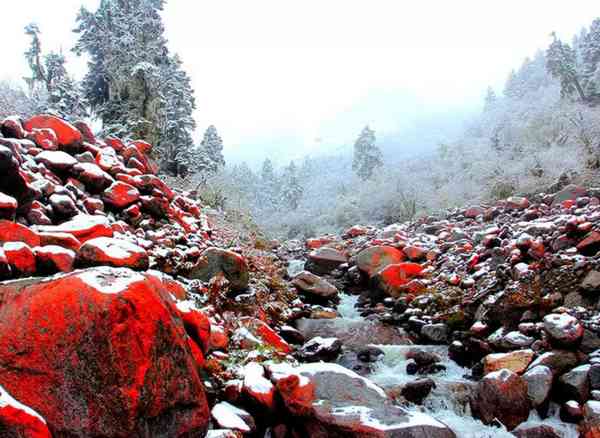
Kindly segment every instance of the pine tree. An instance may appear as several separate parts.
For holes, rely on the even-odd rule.
[[[492,110],[496,104],[497,100],[497,97],[495,92],[491,86],[490,85],[487,89],[485,98],[484,103],[484,111],[487,112]]]
[[[518,94],[518,86],[517,82],[518,82],[517,76],[514,68],[510,73],[508,78],[507,78],[503,92],[503,95],[507,98],[511,99],[515,99],[519,97]]]
[[[206,175],[214,175],[226,165],[222,152],[223,148],[223,143],[214,125],[210,125],[206,130],[204,134],[203,139],[198,147],[194,150],[193,155],[194,167],[193,171],[199,173]]]
[[[181,66],[182,62],[179,57],[175,54],[164,67],[162,76],[166,79],[162,85],[165,102],[164,120],[161,129],[161,138],[158,148],[162,159],[163,169],[176,176],[179,175],[184,176],[189,172],[194,172],[199,163],[194,163],[193,142],[192,133],[196,126],[196,122],[192,116],[195,106],[195,100],[192,89],[190,79]]]
[[[366,126],[361,133],[354,145],[354,154],[352,168],[359,178],[363,180],[367,180],[371,178],[376,169],[383,165],[383,158],[381,150],[375,145],[375,132]]]
[[[552,33],[553,41],[547,50],[546,55],[546,67],[549,73],[554,77],[560,80],[561,86],[561,94],[564,98],[577,92],[581,100],[585,101],[586,97],[582,87],[579,81],[578,74],[576,67],[576,55],[574,51],[568,44],[564,43]]]
[[[41,112],[55,114],[67,119],[78,119],[87,115],[87,105],[81,91],[80,84],[70,77],[67,71],[65,57],[60,53],[51,52],[47,55],[43,55],[40,30],[36,24],[32,23],[25,27],[25,33],[31,37],[31,44],[25,55],[31,71],[31,77],[24,78],[29,87],[31,95],[38,97],[39,104],[37,110]]]
[[[279,186],[272,162],[269,158],[266,158],[262,165],[260,181],[260,185],[258,197],[258,201],[265,210],[273,210],[279,205]]]
[[[294,162],[292,160],[289,165],[284,170],[282,181],[282,201],[292,210],[297,210],[304,191],[303,187],[300,185],[298,177],[298,172]]]
[[[165,81],[164,72],[169,70],[170,59],[164,35],[164,29],[160,13],[163,9],[164,0],[102,0],[96,12],[91,12],[82,7],[78,16],[75,32],[80,35],[74,50],[78,55],[89,54],[88,71],[84,80],[85,93],[97,115],[102,119],[104,133],[136,137],[157,145],[163,136],[160,127],[164,127],[165,113],[167,106],[164,93]]]
[[[600,85],[600,18],[596,18],[592,23],[588,32],[584,35],[580,44],[582,79],[582,85],[587,96],[598,94]]]

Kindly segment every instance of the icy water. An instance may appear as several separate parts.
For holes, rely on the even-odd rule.
[[[409,408],[410,411],[427,413],[446,424],[454,431],[458,438],[515,438],[512,434],[504,429],[487,426],[472,417],[468,402],[468,398],[474,387],[475,383],[463,377],[470,371],[448,359],[448,351],[446,346],[414,345],[374,345],[386,352],[384,358],[377,364],[376,369],[368,378],[385,389],[401,386],[417,377],[406,374],[407,361],[405,355],[411,349],[417,348],[436,353],[442,358],[442,362],[446,367],[446,371],[430,376],[435,382],[437,386],[427,398],[423,407],[415,406]],[[355,307],[358,297],[342,293],[338,309],[339,317],[337,325],[350,327],[363,319]],[[565,438],[578,438],[575,426],[562,423],[558,420],[558,413],[556,409],[553,416],[542,421],[533,411],[527,424],[544,424],[552,426]]]

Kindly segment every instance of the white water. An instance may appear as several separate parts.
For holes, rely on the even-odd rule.
[[[383,388],[389,388],[403,385],[418,378],[406,373],[407,360],[405,356],[410,349],[418,348],[438,354],[447,370],[430,376],[435,382],[437,386],[426,399],[423,406],[411,406],[408,411],[417,412],[424,412],[444,423],[453,430],[458,438],[515,438],[506,429],[502,428],[487,426],[472,417],[468,401],[468,397],[476,383],[462,377],[470,371],[459,366],[448,358],[447,346],[387,345],[374,345],[385,352],[383,359],[376,365],[376,369],[368,378]],[[541,420],[533,410],[525,425],[543,424],[551,426],[564,438],[577,438],[578,434],[575,426],[561,422],[558,417],[558,410],[554,410],[549,418]],[[338,306],[339,324],[349,326],[363,319],[355,306],[358,300],[357,296],[342,294]]]

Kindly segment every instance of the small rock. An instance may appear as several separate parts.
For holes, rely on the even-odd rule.
[[[408,383],[403,387],[401,391],[401,395],[408,401],[419,405],[423,403],[424,400],[436,386],[433,380],[429,378],[423,378],[412,381]]]

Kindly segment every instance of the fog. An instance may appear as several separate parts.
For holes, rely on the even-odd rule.
[[[246,160],[257,163],[269,156],[282,163],[292,158],[349,148],[364,125],[369,124],[386,143],[381,145],[386,155],[394,156],[434,146],[438,138],[450,136],[463,123],[465,115],[480,110],[486,86],[490,85],[500,91],[509,71],[519,65],[523,58],[548,45],[550,32],[554,30],[567,40],[600,11],[600,6],[586,1],[573,1],[567,6],[559,1],[533,2],[512,1],[475,3],[467,0],[449,2],[327,1],[280,2],[263,0],[251,2],[194,2],[171,0],[166,3],[164,20],[171,50],[181,54],[194,86],[198,108],[195,114],[198,139],[209,124],[215,124],[224,140],[226,158],[231,163]],[[59,2],[24,0],[3,6],[4,19],[0,31],[4,60],[0,77],[18,80],[26,73],[27,67],[22,55],[29,42],[21,30],[29,22],[36,21],[42,29],[44,48],[70,50],[75,40],[72,30],[78,5],[96,8],[98,0],[63,0]],[[70,70],[80,77],[85,70],[85,61],[70,56]],[[426,127],[422,140],[416,139],[418,126]]]

